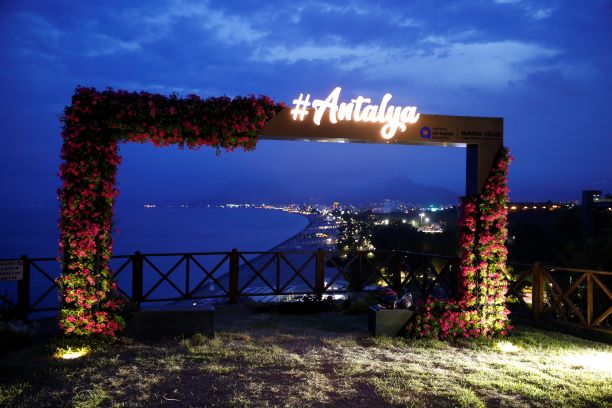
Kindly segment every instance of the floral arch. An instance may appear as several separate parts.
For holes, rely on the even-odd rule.
[[[183,98],[140,92],[131,92],[78,87],[61,119],[63,123],[59,194],[60,206],[60,252],[63,273],[57,281],[60,291],[60,326],[65,334],[85,336],[90,335],[115,336],[126,325],[120,313],[123,303],[111,274],[113,207],[118,191],[115,186],[117,170],[120,163],[119,144],[123,142],[152,143],[156,146],[177,145],[181,148],[198,149],[203,146],[226,151],[255,149],[259,133],[274,117],[280,117],[276,131],[285,132],[289,113],[281,103],[276,103],[266,96],[200,98],[194,94]],[[461,274],[462,278],[461,299],[454,301],[429,300],[423,312],[410,328],[416,335],[438,337],[473,337],[505,334],[509,328],[505,304],[506,216],[508,153],[506,148],[496,148],[497,158],[490,170],[482,191],[470,195],[462,201]],[[480,159],[474,174],[479,178],[483,172]]]

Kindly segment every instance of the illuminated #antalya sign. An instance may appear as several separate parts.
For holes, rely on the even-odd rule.
[[[392,139],[399,128],[402,133],[406,130],[406,124],[412,124],[418,121],[420,114],[416,112],[416,106],[408,106],[404,107],[388,105],[393,95],[386,93],[382,99],[380,105],[371,105],[371,99],[359,96],[348,103],[338,103],[341,91],[341,87],[336,87],[325,100],[316,99],[310,102],[310,93],[304,98],[302,92],[298,99],[293,100],[294,107],[290,112],[294,120],[303,120],[308,113],[310,105],[315,110],[313,120],[316,125],[320,125],[321,120],[326,111],[329,110],[329,121],[334,124],[340,121],[348,121],[382,123],[381,136],[385,139]]]

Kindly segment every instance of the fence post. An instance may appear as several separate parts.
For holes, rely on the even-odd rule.
[[[423,256],[424,262],[423,261],[424,268],[424,272],[423,277],[421,283],[421,296],[424,301],[426,301],[429,296],[428,291],[428,285],[429,277],[431,270],[431,264],[432,266],[431,258],[428,256]]]
[[[186,299],[190,298],[190,261],[191,255],[186,253],[185,258],[186,265],[185,274],[185,293],[184,298]]]
[[[592,273],[587,273],[587,326],[591,329],[593,318],[593,303],[594,302],[593,295],[593,278]]]
[[[540,320],[543,309],[544,297],[544,291],[542,271],[541,267],[539,262],[535,262],[532,268],[532,305],[534,317],[536,321]]]
[[[401,257],[399,251],[393,251],[393,289],[401,296],[401,289],[402,284],[401,271]]]
[[[325,266],[325,253],[323,249],[319,248],[316,253],[316,261],[315,284],[315,292],[317,300],[322,300],[323,293],[325,292],[325,278],[324,274]]]
[[[21,258],[23,265],[23,275],[22,279],[18,281],[18,286],[17,309],[18,315],[20,319],[27,320],[27,316],[29,308],[30,302],[30,263],[26,255],[22,255]]]
[[[450,269],[451,267],[450,276],[450,280],[452,295],[453,300],[461,300],[460,296],[461,296],[462,292],[461,281],[462,281],[461,276],[461,264],[459,259],[456,259],[451,262]]]
[[[238,302],[239,294],[239,285],[238,281],[239,269],[239,255],[238,250],[234,248],[231,252],[229,258],[230,265],[229,276],[229,300],[232,305]]]
[[[143,293],[143,258],[142,254],[137,250],[134,254],[132,262],[132,300],[138,302],[142,301]]]

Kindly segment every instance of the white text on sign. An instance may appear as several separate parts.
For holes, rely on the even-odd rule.
[[[19,280],[23,279],[23,261],[19,260],[7,260],[5,261],[0,261],[0,281]]]
[[[341,88],[337,86],[325,100],[316,99],[310,102],[310,93],[305,98],[302,92],[298,98],[293,100],[294,107],[291,111],[294,120],[303,120],[308,113],[309,106],[315,109],[313,120],[315,124],[319,125],[324,114],[329,110],[329,121],[334,124],[340,121],[348,121],[381,123],[385,124],[381,129],[381,136],[385,139],[390,139],[394,137],[398,129],[403,132],[407,129],[406,124],[412,124],[418,121],[420,114],[416,112],[417,106],[408,106],[404,107],[389,105],[392,95],[386,92],[379,105],[372,105],[370,98],[359,96],[348,103],[339,103]]]

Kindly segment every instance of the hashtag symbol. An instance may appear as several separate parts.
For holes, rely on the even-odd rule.
[[[303,93],[301,93],[298,99],[293,99],[293,103],[296,107],[289,112],[293,115],[293,119],[296,120],[298,119],[303,120],[304,116],[308,114],[307,108],[311,105],[310,98],[310,94],[307,94],[306,98],[303,97]]]

